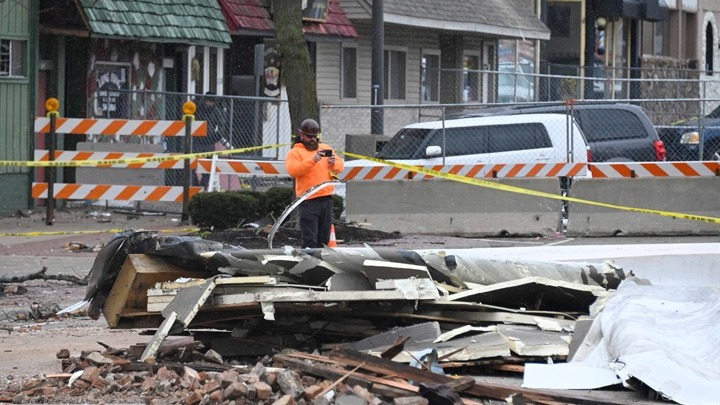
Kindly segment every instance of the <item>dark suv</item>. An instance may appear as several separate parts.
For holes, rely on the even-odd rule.
[[[631,104],[611,103],[576,103],[573,107],[573,114],[589,145],[588,160],[594,162],[664,161],[666,157],[665,148],[650,120],[640,107]],[[517,104],[499,107],[492,107],[464,112],[452,118],[485,116],[503,114],[556,113],[564,113],[568,111],[566,105],[550,104]]]
[[[673,161],[720,160],[720,107],[716,107],[712,112],[705,116],[700,124],[697,118],[685,121],[679,122],[671,126],[665,127],[660,129],[660,137],[665,143],[668,153],[668,159]],[[699,130],[702,126],[703,131]]]

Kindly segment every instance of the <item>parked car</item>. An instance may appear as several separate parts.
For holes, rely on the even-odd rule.
[[[377,158],[413,165],[525,163],[544,162],[565,162],[570,156],[574,162],[585,162],[587,145],[579,127],[574,122],[572,129],[572,142],[568,145],[568,125],[566,116],[561,114],[525,114],[521,115],[479,117],[440,121],[423,122],[406,126],[396,133],[377,154]],[[346,165],[364,165],[368,162],[350,161]]]
[[[699,119],[695,119],[678,122],[671,126],[660,129],[660,137],[665,143],[668,153],[668,160],[677,161],[720,160],[720,105],[703,118],[701,125],[704,130],[700,130]],[[702,143],[702,153],[700,149]]]
[[[519,115],[477,117],[451,120],[423,122],[409,125],[399,130],[383,147],[377,154],[377,158],[409,165],[482,164],[486,165],[524,163],[554,163],[571,161],[576,162],[586,162],[588,146],[581,130],[573,120],[570,127],[566,116],[562,114],[517,114]],[[379,166],[380,164],[363,160],[351,160],[345,162],[345,170],[360,166]],[[335,186],[335,193],[345,197],[345,185]],[[480,170],[476,175],[485,176],[488,172]],[[568,137],[568,130],[572,136]]]
[[[587,141],[589,148],[587,160],[594,162],[651,161],[666,161],[666,153],[665,146],[649,118],[638,106],[620,103],[579,103],[573,106],[573,114]],[[462,119],[472,117],[519,114],[558,113],[567,114],[567,109],[566,105],[552,104],[530,104],[483,108],[479,110],[467,111],[453,117]]]

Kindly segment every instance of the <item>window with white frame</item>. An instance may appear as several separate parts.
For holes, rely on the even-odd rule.
[[[480,75],[479,68],[479,54],[465,54],[463,57],[463,100],[465,103],[472,102],[479,102],[479,79]]]
[[[398,50],[384,50],[384,76],[385,80],[384,97],[386,99],[395,99],[402,100],[406,98],[406,52]]]
[[[25,58],[25,41],[17,40],[0,39],[0,77],[26,77]]]
[[[353,47],[342,47],[342,69],[341,74],[342,98],[350,98],[354,99],[357,98],[357,49]]]
[[[439,53],[429,53],[423,52],[421,60],[421,102],[435,102],[439,101],[440,63],[440,58]]]

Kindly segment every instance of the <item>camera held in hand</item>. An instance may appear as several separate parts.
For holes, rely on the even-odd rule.
[[[323,150],[322,152],[322,156],[325,157],[331,157],[333,155],[333,151],[331,150]]]

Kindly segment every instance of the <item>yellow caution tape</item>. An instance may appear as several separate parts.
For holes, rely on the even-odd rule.
[[[177,154],[168,156],[102,160],[66,161],[0,161],[0,166],[27,167],[84,167],[105,166],[123,164],[138,164],[152,162],[174,161],[178,160],[202,158],[210,157],[214,155],[218,156],[243,153],[270,148],[276,148],[288,145],[286,144],[276,144],[272,145],[266,145],[244,148],[227,150],[187,154]]]
[[[421,167],[397,163],[348,152],[343,155],[378,163],[413,172],[420,173],[459,182],[493,189],[546,198],[554,199],[626,211],[651,214],[668,217],[698,221],[708,223],[720,224],[720,218],[657,210],[624,206],[605,203],[587,200],[564,196],[506,185],[484,180],[471,178],[454,174],[446,173]]]
[[[37,232],[13,233],[0,233],[0,237],[26,237],[43,236],[66,235],[91,234],[114,233],[120,233],[130,230],[128,229],[107,229],[109,230],[87,231],[59,231]],[[161,230],[156,232],[166,233],[185,232],[198,232],[200,228],[183,228],[181,229]]]

